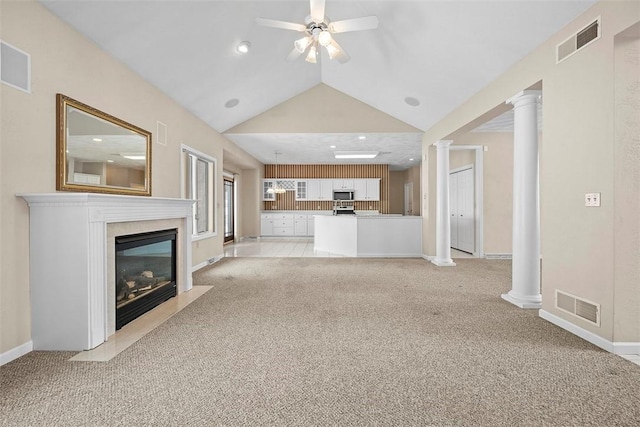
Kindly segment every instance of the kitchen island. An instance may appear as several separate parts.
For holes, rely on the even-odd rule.
[[[347,215],[323,216],[317,215],[315,219],[314,250],[324,251],[350,257],[422,257],[422,217],[416,216],[384,215]]]

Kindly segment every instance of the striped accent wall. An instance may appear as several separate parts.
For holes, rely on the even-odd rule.
[[[329,165],[325,164],[313,165],[301,165],[277,165],[277,179],[341,178],[345,179],[352,178],[380,178],[380,202],[355,201],[355,210],[376,210],[382,213],[389,213],[389,168],[387,164],[358,165]],[[263,201],[263,210],[333,210],[333,201],[295,201],[295,192],[288,190],[285,194],[276,194],[276,201]],[[276,165],[265,165],[265,179],[276,178]]]

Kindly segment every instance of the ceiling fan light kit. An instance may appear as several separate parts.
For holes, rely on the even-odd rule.
[[[305,25],[263,18],[256,18],[256,22],[263,26],[290,30],[307,33],[305,37],[295,40],[293,49],[286,59],[295,60],[309,49],[305,61],[317,64],[318,46],[322,46],[326,49],[330,59],[335,59],[341,63],[346,63],[350,58],[335,40],[332,34],[373,29],[378,28],[378,17],[370,16],[331,22],[325,15],[325,0],[310,0],[310,14],[305,20]]]

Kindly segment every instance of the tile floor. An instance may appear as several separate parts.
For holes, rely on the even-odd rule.
[[[305,237],[268,237],[264,238],[257,238],[244,239],[235,243],[224,246],[224,253],[225,257],[342,257],[342,255],[321,251],[314,251],[314,243],[313,238]]]
[[[313,238],[305,237],[268,237],[266,238],[258,238],[244,239],[238,242],[226,245],[224,249],[224,253],[225,257],[342,257],[343,255],[322,251],[314,251],[314,245]],[[452,249],[451,254],[452,258],[456,259],[465,258],[475,258],[472,254]]]

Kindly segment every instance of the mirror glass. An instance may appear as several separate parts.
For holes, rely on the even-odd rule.
[[[58,93],[57,176],[58,174],[57,190],[66,191],[96,192],[151,196],[151,133]]]

